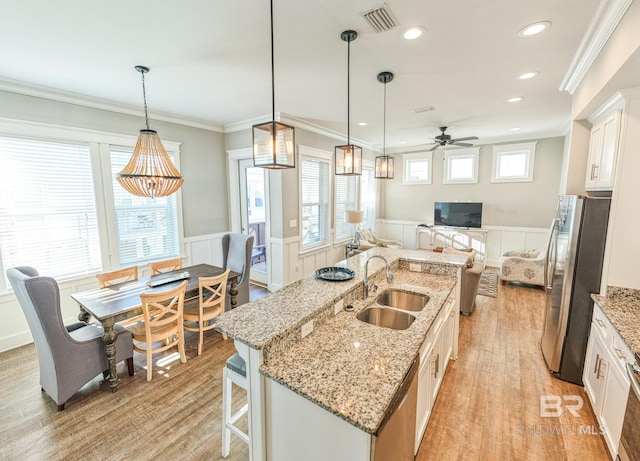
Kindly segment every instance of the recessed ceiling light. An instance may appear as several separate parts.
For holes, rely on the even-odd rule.
[[[509,99],[506,101],[510,103],[522,101],[525,98],[521,97],[514,97]]]
[[[402,35],[403,38],[407,40],[413,40],[418,38],[424,34],[425,30],[423,27],[418,26],[414,26],[405,30]]]
[[[400,141],[400,144],[405,144],[408,142],[404,141]]]
[[[551,22],[547,21],[536,22],[525,27],[519,31],[519,35],[523,37],[531,36],[539,33],[545,30],[551,26]]]
[[[365,126],[368,124],[365,122],[359,122],[358,125],[361,126]]]
[[[521,129],[518,127],[513,127],[515,128],[510,128],[509,131],[517,131]]]
[[[536,71],[533,72],[529,72],[522,74],[518,77],[518,79],[523,80],[530,79],[538,75],[540,73]]]

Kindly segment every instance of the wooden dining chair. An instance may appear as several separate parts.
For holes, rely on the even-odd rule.
[[[147,354],[147,381],[152,380],[152,354],[164,351],[177,346],[182,364],[186,362],[184,344],[183,315],[185,291],[187,284],[186,280],[178,286],[162,292],[144,293],[140,295],[144,317],[144,321],[127,327],[132,333],[134,343],[133,347],[136,352]],[[154,348],[153,342],[157,342],[160,344]]]
[[[139,267],[135,266],[130,267],[114,271],[100,274],[95,274],[101,288],[103,288],[130,281],[138,280],[138,268]]]
[[[212,329],[216,326],[215,322],[211,322],[214,318],[223,313],[225,308],[225,300],[227,285],[227,281],[230,269],[227,269],[224,273],[218,276],[210,277],[199,277],[199,295],[197,300],[186,305],[184,309],[184,328],[189,331],[199,332],[198,355],[202,354],[204,332]],[[227,339],[226,333],[222,338]],[[192,326],[194,322],[197,326]]]
[[[157,275],[162,273],[182,269],[182,258],[179,257],[177,258],[163,261],[148,263],[149,268],[151,272],[151,275]]]

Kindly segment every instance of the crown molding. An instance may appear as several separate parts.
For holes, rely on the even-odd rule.
[[[604,47],[606,43],[626,12],[633,0],[602,0],[599,5],[592,19],[564,78],[559,89],[561,91],[566,91],[573,94],[576,90]]]
[[[36,97],[44,99],[86,107],[114,112],[122,114],[141,117],[141,107],[120,103],[113,101],[58,89],[19,81],[2,77],[0,77],[0,90]],[[149,111],[151,119],[185,126],[223,133],[224,132],[222,127],[203,120],[189,119],[181,117],[177,115],[164,112]]]
[[[310,122],[303,118],[297,117],[284,113],[277,112],[274,120],[292,125],[296,128],[298,128],[344,142],[347,134]],[[269,115],[263,116],[225,125],[224,128],[224,133],[236,132],[251,129],[253,125],[267,122],[272,119]],[[351,137],[350,140],[361,147],[366,148],[379,153],[380,149],[361,139]]]

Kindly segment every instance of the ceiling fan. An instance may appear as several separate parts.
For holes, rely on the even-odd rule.
[[[474,136],[454,139],[452,139],[451,135],[445,134],[447,127],[440,127],[441,134],[433,138],[433,142],[436,144],[428,151],[433,151],[443,146],[450,145],[462,147],[471,147],[472,144],[462,142],[465,141],[478,140],[478,137]]]

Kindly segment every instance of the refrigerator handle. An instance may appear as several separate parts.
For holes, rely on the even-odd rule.
[[[552,282],[552,275],[551,278],[549,272],[549,268],[551,249],[552,241],[554,237],[556,228],[559,226],[560,221],[558,218],[554,218],[552,222],[551,229],[549,235],[549,239],[546,246],[547,249],[545,258],[544,275],[544,284],[546,289],[549,290],[553,287],[549,284]],[[554,266],[555,268],[555,261]]]

